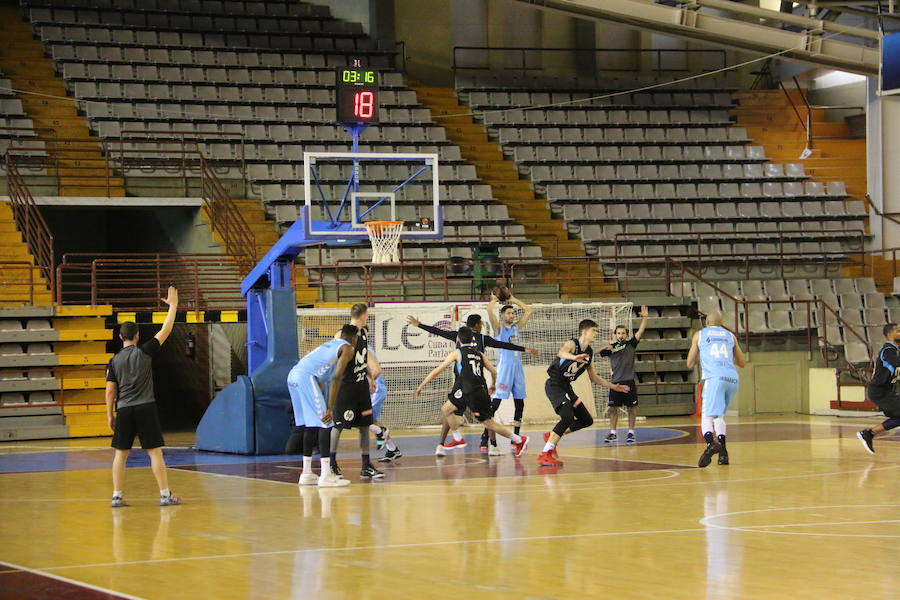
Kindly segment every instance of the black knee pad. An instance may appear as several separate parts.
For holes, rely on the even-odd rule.
[[[319,428],[315,427],[306,427],[303,439],[303,455],[311,457],[314,449],[318,443]]]
[[[491,403],[491,407],[493,412],[496,413],[500,406],[502,402],[502,399],[498,398],[492,398]]]
[[[524,408],[524,399],[518,399],[514,398],[514,415],[513,420],[516,422],[521,422],[523,416]]]

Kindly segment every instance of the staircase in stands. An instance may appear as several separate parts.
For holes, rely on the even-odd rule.
[[[483,124],[475,122],[468,106],[461,104],[453,88],[444,88],[412,86],[422,104],[429,109],[444,127],[448,138],[460,148],[462,157],[475,166],[480,179],[491,186],[494,197],[508,208],[509,215],[524,228],[530,243],[541,247],[545,259],[556,257],[587,258],[581,241],[570,239],[563,221],[553,218],[546,202],[536,197],[531,183],[521,178],[514,162],[505,158],[498,143],[490,140]],[[559,275],[560,295],[565,298],[583,298],[589,295],[596,296],[618,295],[615,284],[603,281],[599,270],[591,269],[591,276],[596,278],[589,286],[585,279],[585,261],[572,260],[553,268]]]
[[[27,304],[46,306],[52,305],[52,297],[48,282],[39,269],[22,268],[11,265],[5,267],[2,263],[28,263],[34,266],[34,260],[15,222],[10,204],[6,202],[0,202],[0,284],[4,290],[0,298],[0,307]],[[33,277],[34,286],[29,286],[29,277]]]
[[[51,163],[48,174],[59,178],[59,196],[102,196],[123,197],[125,193],[122,179],[113,175],[99,143],[89,130],[86,118],[78,113],[76,102],[67,96],[63,80],[55,74],[52,60],[46,57],[40,41],[36,40],[32,28],[14,2],[0,3],[0,70],[9,78],[14,89],[27,93],[18,93],[26,116],[33,121],[37,138],[44,141]],[[78,139],[78,143],[62,141]]]
[[[790,104],[792,100],[801,118],[806,119],[808,111],[803,100],[805,90],[789,89],[790,101],[782,90],[758,90],[740,91],[733,94],[740,104],[731,112],[736,117],[738,126],[744,127],[755,145],[763,146],[767,157],[774,163],[801,163],[812,180],[825,182],[840,181],[845,183],[848,196],[847,202],[864,202],[867,191],[867,172],[866,139],[851,138],[847,123],[826,121],[825,109],[813,109],[812,116],[814,138],[811,153],[807,158],[800,158],[807,144],[805,127]],[[868,257],[876,283],[881,291],[892,290],[894,266],[891,261],[876,257]],[[843,274],[852,277],[867,276],[857,258],[850,258]]]

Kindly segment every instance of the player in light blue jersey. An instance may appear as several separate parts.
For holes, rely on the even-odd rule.
[[[377,460],[380,462],[390,462],[403,456],[390,435],[390,430],[380,422],[380,417],[388,391],[383,372],[382,372],[374,379],[374,391],[371,392],[371,397],[373,413],[373,423],[369,428],[370,432],[376,435],[376,444],[379,449],[383,446],[385,449],[385,455]],[[374,348],[369,344],[368,351],[371,356],[375,357]]]
[[[699,467],[709,466],[713,454],[719,454],[718,464],[725,465],[730,464],[726,444],[726,430],[725,415],[731,401],[737,393],[739,378],[736,366],[744,368],[746,360],[734,334],[722,326],[722,313],[714,312],[707,316],[707,326],[694,334],[691,347],[686,360],[688,368],[692,368],[699,362],[702,373],[701,378],[703,382],[702,398],[702,429],[707,445],[698,462]]]
[[[289,372],[287,382],[293,408],[295,425],[304,427],[303,444],[303,469],[298,485],[317,485],[321,487],[339,487],[349,485],[349,481],[340,478],[332,473],[328,452],[333,422],[325,397],[326,386],[340,380],[355,355],[354,349],[359,328],[352,325],[344,325],[338,338],[329,340],[305,355]],[[312,454],[317,442],[320,449],[321,475],[317,476],[312,470]]]
[[[492,404],[493,411],[496,413],[503,399],[512,398],[514,403],[514,415],[513,420],[514,432],[518,435],[520,431],[526,393],[524,369],[520,353],[500,348],[498,355],[496,390],[493,395]],[[497,306],[499,299],[492,293],[487,310],[491,325],[498,340],[504,342],[520,345],[519,333],[528,323],[533,313],[533,308],[513,296],[508,297],[507,303],[500,308],[498,317]],[[490,454],[498,455],[495,436],[490,434]],[[484,430],[481,446],[487,450],[488,431]],[[522,310],[522,316],[517,318],[516,306]]]

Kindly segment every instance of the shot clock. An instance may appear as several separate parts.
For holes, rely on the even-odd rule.
[[[357,67],[339,67],[336,72],[336,109],[337,121],[341,123],[377,123],[379,102],[378,71]]]

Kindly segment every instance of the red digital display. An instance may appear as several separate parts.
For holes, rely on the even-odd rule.
[[[343,67],[336,70],[336,111],[337,121],[343,123],[378,123],[378,80],[376,71],[354,67]]]

